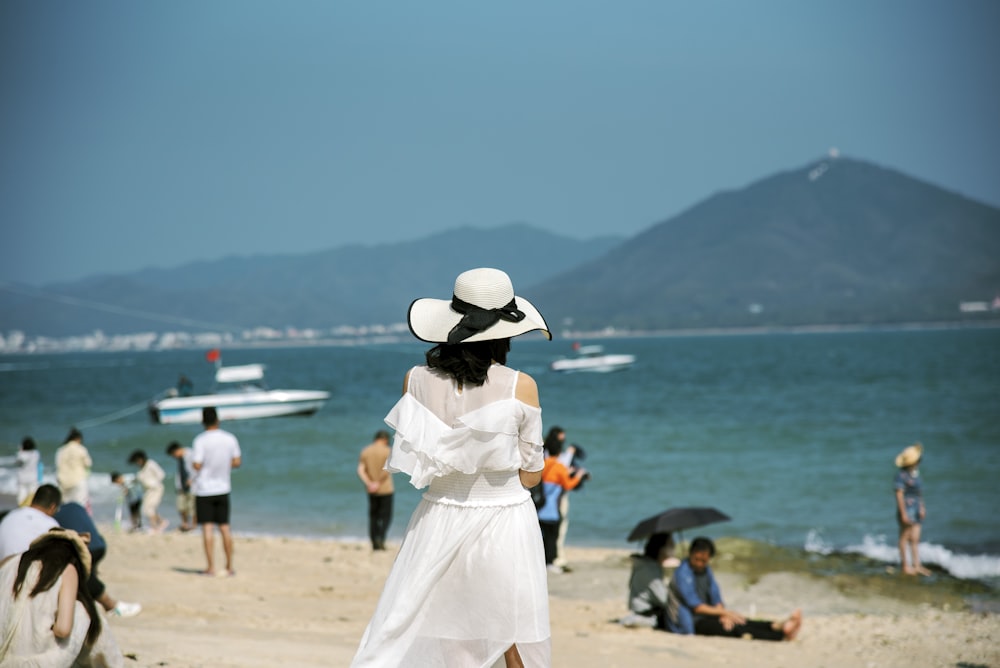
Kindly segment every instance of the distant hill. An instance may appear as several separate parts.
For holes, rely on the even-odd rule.
[[[62,336],[77,335],[100,329],[108,334],[144,331],[199,330],[195,324],[236,329],[256,326],[314,328],[404,321],[409,302],[420,296],[448,297],[457,272],[478,266],[503,266],[519,288],[545,279],[601,255],[623,240],[612,236],[583,241],[560,236],[526,224],[511,224],[489,229],[461,228],[415,241],[370,246],[352,245],[305,254],[231,257],[215,261],[193,263],[166,269],[148,269],[125,274],[94,276],[79,281],[45,286],[39,292],[21,285],[16,292],[0,290],[0,333],[16,328],[30,335]],[[60,296],[58,300],[31,296],[36,292]],[[95,308],[94,303],[108,305],[110,309]],[[157,317],[141,317],[144,312]]]
[[[677,216],[652,227],[603,255],[533,287],[530,295],[554,325],[571,323],[574,328],[620,327],[650,329],[959,320],[959,301],[990,300],[1000,292],[1000,210],[871,163],[842,158],[824,160],[758,181],[741,190],[717,194]]]
[[[16,292],[0,289],[0,333],[17,328],[31,335],[68,336],[100,329],[109,334],[149,331],[246,328],[256,326],[312,328],[401,322],[411,300],[418,296],[446,296],[457,271],[477,266],[499,266],[509,271],[517,289],[540,307],[554,329],[598,329],[610,326],[636,330],[825,324],[874,324],[960,320],[959,301],[989,301],[1000,292],[1000,210],[891,170],[854,159],[825,159],[760,180],[740,190],[720,193],[626,241],[614,236],[582,242],[519,223],[488,229],[461,228],[415,241],[369,246],[354,245],[299,255],[240,257],[86,279],[42,288],[51,298],[37,298],[29,287]]]

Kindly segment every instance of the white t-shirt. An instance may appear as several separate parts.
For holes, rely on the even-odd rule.
[[[55,519],[35,508],[27,506],[12,510],[0,522],[0,561],[11,555],[19,554],[27,550],[34,539],[51,529],[60,526]]]
[[[203,466],[198,472],[194,484],[194,492],[196,496],[215,496],[231,493],[231,482],[230,477],[233,459],[242,456],[238,441],[234,435],[222,429],[209,429],[196,436],[192,445],[193,454],[192,461]]]

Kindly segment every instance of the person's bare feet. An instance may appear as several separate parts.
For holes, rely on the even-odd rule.
[[[802,613],[800,609],[796,609],[784,623],[782,627],[785,640],[790,641],[794,640],[800,630],[802,622]]]
[[[921,566],[919,566],[914,569],[914,573],[918,575],[925,576],[931,575],[931,571]]]
[[[902,574],[907,575],[917,575],[917,570],[911,566],[906,566],[901,569]]]

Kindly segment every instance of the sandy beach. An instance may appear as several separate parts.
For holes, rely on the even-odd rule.
[[[109,620],[130,665],[199,667],[304,666],[348,666],[374,606],[395,552],[372,553],[367,544],[294,538],[236,536],[236,577],[206,577],[197,573],[204,566],[200,535],[173,533],[157,536],[106,532],[110,551],[100,570],[113,596],[143,604],[143,612],[135,618]],[[629,571],[628,550],[568,548],[572,573],[549,576],[554,667],[719,666],[786,667],[1000,666],[1000,617],[957,610],[951,603],[911,603],[885,596],[842,592],[824,579],[799,573],[769,573],[753,582],[720,564],[715,568],[729,606],[762,617],[782,616],[795,607],[802,607],[806,619],[799,639],[789,643],[678,636],[646,629],[625,629],[613,621],[625,613],[625,593]]]

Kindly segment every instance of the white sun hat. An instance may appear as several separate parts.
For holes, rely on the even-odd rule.
[[[462,273],[456,278],[452,300],[425,298],[415,300],[408,310],[408,324],[411,331],[418,339],[432,343],[454,343],[485,341],[513,337],[533,331],[540,331],[550,340],[551,334],[543,317],[529,301],[519,296],[515,296],[511,280],[505,272],[491,268],[477,268]]]

